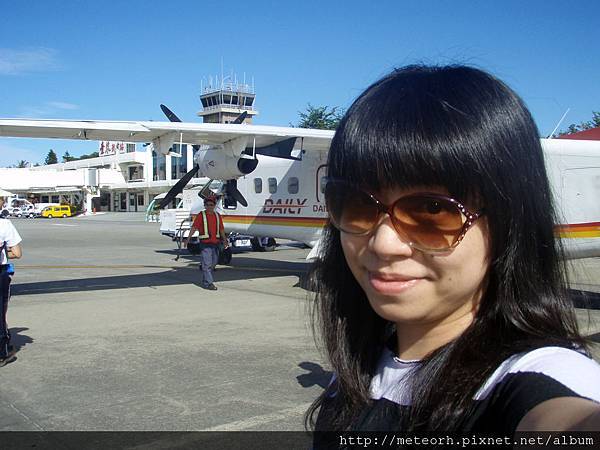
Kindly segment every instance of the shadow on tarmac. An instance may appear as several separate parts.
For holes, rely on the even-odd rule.
[[[11,284],[12,296],[26,295],[75,292],[145,287],[154,287],[193,284],[201,288],[201,275],[198,264],[192,261],[185,267],[174,267],[170,270],[156,273],[132,274],[50,281],[45,281]],[[307,273],[311,263],[305,261],[299,262],[291,262],[253,258],[238,258],[229,266],[218,266],[214,274],[215,282],[255,279],[292,275],[298,276],[299,282],[293,286],[307,290]]]
[[[10,343],[14,348],[16,354],[25,346],[34,342],[34,339],[29,336],[21,333],[25,331],[29,330],[29,328],[23,327],[13,327],[9,328],[10,336],[11,336]],[[18,360],[18,356],[8,363],[10,364]]]
[[[34,342],[34,339],[29,336],[21,333],[25,331],[29,330],[29,328],[23,327],[14,327],[9,329],[11,337],[10,343],[14,346],[16,351],[18,351],[25,346]]]
[[[319,364],[306,361],[298,364],[299,367],[310,372],[296,376],[298,382],[302,387],[307,388],[317,385],[324,389],[328,387],[332,378],[333,372],[324,370]]]

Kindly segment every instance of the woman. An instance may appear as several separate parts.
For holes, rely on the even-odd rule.
[[[566,296],[563,266],[553,235],[555,217],[538,131],[522,100],[502,82],[480,70],[462,66],[437,67],[411,66],[395,71],[369,87],[352,105],[338,127],[329,152],[326,198],[331,222],[324,231],[322,254],[313,271],[316,293],[315,319],[335,375],[330,387],[314,402],[307,417],[316,430],[501,432],[509,436],[519,430],[599,429],[600,425],[600,367],[586,355],[586,341],[579,333],[571,302]]]

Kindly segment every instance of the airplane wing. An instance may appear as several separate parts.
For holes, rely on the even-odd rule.
[[[293,137],[300,138],[302,148],[308,151],[324,151],[328,150],[334,131],[298,128],[240,124],[219,124],[207,123],[136,121],[57,120],[35,119],[0,119],[0,137],[50,138],[83,140],[137,142],[152,142],[163,148],[179,142],[200,145],[219,145],[241,137],[248,137],[251,146],[264,147]]]

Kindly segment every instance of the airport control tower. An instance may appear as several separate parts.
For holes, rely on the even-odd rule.
[[[255,95],[253,82],[252,85],[246,84],[245,79],[243,83],[237,82],[237,77],[228,76],[225,77],[210,79],[206,86],[201,86],[201,91],[200,98],[203,109],[198,112],[198,116],[203,117],[203,123],[229,123],[233,121],[246,110],[247,114],[244,123],[252,123],[252,117],[259,113],[254,108]]]

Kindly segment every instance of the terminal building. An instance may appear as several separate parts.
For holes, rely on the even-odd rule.
[[[193,168],[194,148],[190,145],[175,143],[167,156],[154,150],[152,144],[145,146],[141,144],[99,141],[98,157],[36,167],[0,169],[0,187],[34,203],[67,203],[79,206],[83,210],[137,212],[145,211],[157,195],[166,192],[187,172]],[[254,87],[245,83],[229,82],[218,80],[201,88],[200,99],[203,108],[197,114],[206,123],[230,123],[246,111],[245,123],[252,123],[253,117],[259,113],[254,107],[255,97]],[[190,185],[203,184],[206,179],[192,179]]]

